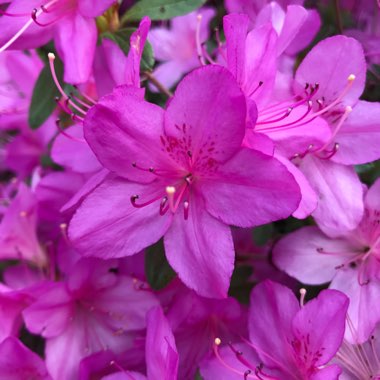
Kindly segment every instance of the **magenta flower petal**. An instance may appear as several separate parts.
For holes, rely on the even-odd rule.
[[[84,123],[84,129],[85,137],[98,159],[105,167],[121,176],[133,180],[148,182],[153,180],[157,177],[145,171],[136,170],[132,165],[138,158],[138,166],[150,168],[153,158],[160,157],[161,153],[158,143],[163,132],[163,110],[159,107],[143,100],[140,91],[136,92],[135,87],[121,86],[115,89],[113,93],[102,98],[100,102],[89,110]]]
[[[330,287],[345,293],[350,298],[350,305],[348,311],[350,321],[347,325],[346,334],[346,338],[352,343],[362,343],[369,339],[380,319],[380,305],[378,301],[380,294],[380,284],[377,279],[373,279],[367,284],[361,284],[360,285],[357,270],[349,268],[344,271],[339,271],[331,283]],[[380,268],[376,258],[372,263],[366,264],[378,272]]]
[[[310,380],[335,380],[342,379],[340,376],[342,372],[342,370],[338,365],[334,364],[333,364],[319,370],[315,373],[310,376]]]
[[[285,286],[269,281],[264,281],[255,287],[251,294],[250,301],[249,324],[249,332],[250,340],[253,344],[260,357],[268,366],[279,367],[285,372],[296,371],[291,366],[293,359],[293,354],[289,346],[293,336],[292,325],[293,320],[300,308],[299,304],[292,291]]]
[[[348,308],[349,302],[348,298],[342,293],[338,291],[328,289],[321,292],[318,297],[310,301],[303,307],[298,312],[293,321],[293,330],[296,338],[300,341],[307,339],[308,348],[305,352],[305,354],[312,365],[316,367],[321,366],[329,362],[335,355],[342,343],[345,330],[346,313]]]
[[[249,149],[244,149],[221,167],[215,177],[201,185],[202,194],[205,200],[206,209],[215,217],[228,224],[242,227],[246,227],[268,223],[272,221],[288,217],[298,206],[301,198],[298,185],[291,174],[277,159]]]
[[[355,229],[358,225],[363,215],[364,209],[362,200],[363,192],[363,187],[358,177],[353,168],[334,163],[328,160],[323,160],[312,157],[305,157],[302,161],[300,168],[306,176],[319,197],[318,208],[312,213],[322,231],[331,236],[338,236]]]
[[[234,250],[232,236],[229,227],[210,216],[204,209],[201,197],[190,200],[189,220],[184,220],[182,215],[178,214],[174,217],[173,222],[165,237],[165,248],[167,257],[170,264],[178,273],[182,281],[189,287],[193,289],[199,294],[206,297],[219,298],[226,298],[234,265]]]
[[[342,103],[345,106],[354,106],[364,89],[366,70],[366,65],[362,47],[359,42],[351,38],[343,36],[333,36],[322,41],[311,50],[302,62],[296,73],[296,81],[303,86],[307,83],[314,85],[315,83],[319,83],[318,97],[324,96],[325,104],[328,104],[335,100],[344,91],[348,84],[348,79],[351,74],[355,75],[355,79],[352,84],[348,92],[343,96]]]
[[[69,228],[69,236],[75,247],[85,255],[106,258],[119,257],[134,254],[157,241],[165,234],[171,223],[171,212],[161,217],[159,213],[159,200],[141,208],[136,208],[131,205],[130,197],[135,194],[145,194],[149,200],[155,197],[165,185],[159,184],[146,186],[126,182],[121,179],[117,178],[105,181],[85,199],[71,221]]]
[[[338,133],[335,141],[339,144],[339,148],[337,152],[331,159],[332,161],[346,165],[361,164],[376,160],[380,158],[380,104],[373,102],[359,101]]]
[[[126,62],[124,84],[132,85],[138,88],[140,87],[140,63],[148,33],[151,23],[150,19],[148,17],[144,17],[141,21],[139,27],[132,35],[130,39],[130,49],[127,58]]]
[[[246,104],[244,96],[230,73],[223,67],[215,66],[211,69],[207,67],[196,70],[183,79],[176,89],[175,95],[169,104],[165,116],[165,132],[172,137],[181,138],[183,133],[182,129],[185,124],[185,136],[191,137],[192,158],[201,160],[208,152],[212,152],[213,159],[222,162],[229,158],[240,148],[245,132],[245,126]],[[215,108],[219,112],[212,112]]]
[[[336,268],[346,261],[348,255],[354,257],[356,248],[348,241],[343,239],[332,240],[325,235],[316,227],[312,226],[298,229],[293,233],[287,235],[275,245],[273,258],[275,263],[280,269],[285,271],[286,273],[304,283],[317,285],[330,282],[337,273]],[[340,254],[332,255],[327,252],[339,252],[346,254],[338,255]]]
[[[243,14],[231,14],[223,18],[223,29],[226,36],[227,64],[229,69],[236,79],[239,85],[243,86],[245,78],[245,53],[246,47],[245,43],[242,43],[245,39],[247,35],[249,23],[249,17]]]
[[[98,0],[95,2],[91,0],[78,0],[78,9],[81,14],[86,17],[90,18],[94,18],[101,15],[103,13],[112,5],[115,3],[115,0]]]
[[[179,359],[175,341],[173,334],[167,320],[164,315],[161,307],[155,307],[148,312],[146,317],[147,321],[146,351],[147,371],[148,379],[152,380],[156,379],[177,380],[178,366]]]
[[[55,31],[55,41],[57,50],[65,65],[64,80],[68,83],[82,83],[87,81],[90,75],[96,47],[97,33],[95,20],[83,17],[78,12],[66,17],[56,24]]]
[[[46,369],[44,361],[36,354],[23,345],[18,339],[11,337],[0,343],[0,369],[1,377],[5,380],[37,379],[40,380],[53,380]]]
[[[282,156],[276,155],[276,159],[280,161],[287,169],[293,176],[297,183],[300,189],[302,198],[297,209],[291,214],[296,218],[303,219],[309,216],[316,208],[318,204],[318,200],[317,196],[315,192],[310,185],[308,181],[301,171],[290,161]]]
[[[100,170],[102,167],[92,151],[86,142],[80,140],[83,140],[83,127],[77,124],[70,127],[65,130],[65,134],[72,137],[73,139],[61,134],[56,137],[52,146],[51,155],[53,160],[60,165],[79,173],[91,173]]]
[[[369,189],[365,195],[364,201],[367,209],[373,211],[371,212],[376,212],[376,210],[380,210],[380,179],[377,179],[375,182]]]

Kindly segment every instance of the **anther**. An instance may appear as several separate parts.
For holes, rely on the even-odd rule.
[[[302,288],[299,290],[300,294],[300,306],[303,307],[304,307],[305,296],[307,292],[306,289]]]
[[[350,74],[348,78],[346,79],[350,82],[353,82],[356,78],[357,77],[353,74]]]
[[[174,197],[175,191],[176,193],[176,188],[172,186],[167,186],[165,190],[166,190],[167,197],[169,202],[169,206],[172,212],[175,212]]]
[[[218,337],[214,339],[215,346],[216,345],[218,346],[221,345],[222,342],[220,338],[219,339]]]
[[[189,212],[189,203],[188,201],[184,201],[184,219],[187,220],[188,220]]]

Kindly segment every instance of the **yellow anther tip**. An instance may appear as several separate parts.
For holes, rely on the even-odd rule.
[[[55,58],[55,54],[51,52],[47,54],[49,55],[48,56],[49,60],[54,60]]]
[[[348,81],[352,82],[353,81],[357,78],[356,77],[354,74],[350,74],[348,77]]]
[[[174,194],[176,190],[175,187],[171,186],[167,186],[166,189],[166,193],[169,194]]]
[[[221,339],[219,338],[215,338],[214,342],[218,347],[221,343]]]

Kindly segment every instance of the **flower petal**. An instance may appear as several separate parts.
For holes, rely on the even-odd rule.
[[[131,163],[137,162],[139,166],[147,169],[153,166],[157,162],[160,151],[157,146],[160,142],[160,136],[163,132],[163,109],[142,99],[140,91],[136,93],[135,87],[121,86],[115,89],[112,94],[107,95],[100,100],[98,104],[92,107],[87,114],[84,123],[84,132],[86,140],[103,166],[121,176],[133,180],[148,182],[156,178],[154,174],[134,168]]]
[[[290,216],[297,208],[301,199],[299,186],[286,168],[276,159],[260,152],[247,149],[242,149],[238,154],[219,168],[215,178],[206,179],[199,185],[204,198],[206,208],[212,215],[225,223],[241,227],[251,227],[267,223]]]
[[[66,17],[56,24],[55,33],[55,42],[57,50],[65,65],[64,80],[67,83],[77,84],[86,82],[89,78],[94,58],[96,45],[97,35],[95,20],[82,17],[79,13],[75,13]]]
[[[366,63],[362,47],[360,43],[354,39],[342,35],[338,35],[325,39],[317,44],[308,54],[302,62],[296,73],[296,81],[303,87],[308,83],[313,85],[318,82],[319,86],[317,94],[319,98],[324,97],[324,104],[328,105],[340,95],[348,85],[348,78],[352,73],[356,77],[351,86],[347,94],[345,94],[340,104],[353,106],[357,101],[364,89],[366,70]]]
[[[266,280],[255,287],[252,292],[250,299],[249,322],[249,332],[250,340],[258,353],[264,364],[276,368],[280,369],[286,373],[296,372],[294,366],[293,352],[290,349],[290,343],[293,339],[292,324],[293,319],[300,308],[298,301],[290,289],[282,285]]]
[[[179,358],[174,337],[167,320],[164,315],[161,307],[155,307],[148,312],[146,317],[147,319],[146,355],[147,367],[147,375],[149,379],[154,379],[177,380],[178,364]]]
[[[327,364],[335,355],[342,343],[344,335],[346,315],[349,303],[348,297],[343,293],[333,290],[328,289],[322,291],[317,297],[310,301],[303,307],[298,312],[293,321],[293,330],[296,337],[300,342],[306,343],[307,347],[299,352],[301,360],[304,360],[303,353],[312,361],[308,364],[313,367],[317,367]]]
[[[170,264],[179,275],[180,279],[190,288],[195,290],[198,294],[205,297],[218,298],[226,298],[234,265],[234,250],[232,236],[229,227],[215,219],[204,210],[204,206],[200,195],[189,200],[189,217],[187,221],[182,214],[177,212],[170,228],[166,234],[164,240],[166,255]]]
[[[356,228],[362,219],[364,208],[362,199],[363,197],[363,187],[358,177],[353,168],[334,163],[328,160],[324,160],[312,157],[305,157],[301,163],[300,168],[307,178],[319,197],[318,206],[312,214],[323,232],[332,237],[339,236],[348,232]]]
[[[336,268],[346,261],[348,257],[357,255],[356,248],[349,241],[342,239],[331,239],[325,235],[316,226],[307,226],[287,235],[276,244],[273,253],[273,259],[275,264],[282,270],[303,283],[315,285],[326,283],[332,280],[337,272]]]
[[[180,140],[184,139],[189,140],[186,148],[190,151],[194,160],[203,154],[203,150],[214,148],[212,155],[208,153],[207,157],[211,157],[218,161],[224,161],[233,155],[241,145],[245,132],[246,104],[245,98],[234,78],[225,68],[214,65],[210,65],[195,70],[189,74],[181,81],[176,90],[175,95],[169,104],[165,116],[165,131],[167,135]]]
[[[167,230],[171,222],[171,213],[160,217],[159,212],[160,199],[144,207],[136,208],[131,205],[130,197],[134,195],[141,195],[141,203],[148,201],[158,195],[161,190],[164,196],[164,185],[148,186],[132,184],[120,178],[106,180],[84,200],[72,219],[69,228],[69,236],[75,247],[86,256],[93,256],[103,258],[115,258],[134,254],[159,240]]]
[[[362,164],[376,160],[380,158],[380,104],[376,102],[359,101],[338,133],[335,142],[339,144],[339,148],[336,153],[332,158],[332,161],[347,165]]]

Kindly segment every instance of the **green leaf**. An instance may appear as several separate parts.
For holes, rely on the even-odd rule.
[[[148,282],[152,289],[159,290],[165,287],[176,275],[174,271],[166,260],[162,238],[159,242],[148,248],[145,252],[145,272]]]
[[[136,29],[134,28],[125,28],[113,33],[109,32],[103,33],[103,38],[109,39],[113,41],[118,45],[125,55],[127,55],[130,49],[130,38],[133,33]],[[155,62],[154,59],[153,50],[151,45],[147,40],[145,43],[143,52],[141,60],[140,69],[143,71],[151,70],[153,67]]]
[[[122,23],[132,21],[136,21],[140,20],[143,16],[149,16],[153,20],[164,20],[189,13],[194,10],[202,6],[207,0],[141,0],[137,3],[126,12],[122,19]]]
[[[35,85],[29,110],[29,124],[32,129],[37,129],[45,122],[52,113],[56,107],[55,97],[60,96],[60,94],[53,80],[48,63],[43,69],[40,74]],[[55,68],[58,80],[61,84],[63,79],[63,63],[56,57],[55,64]]]

